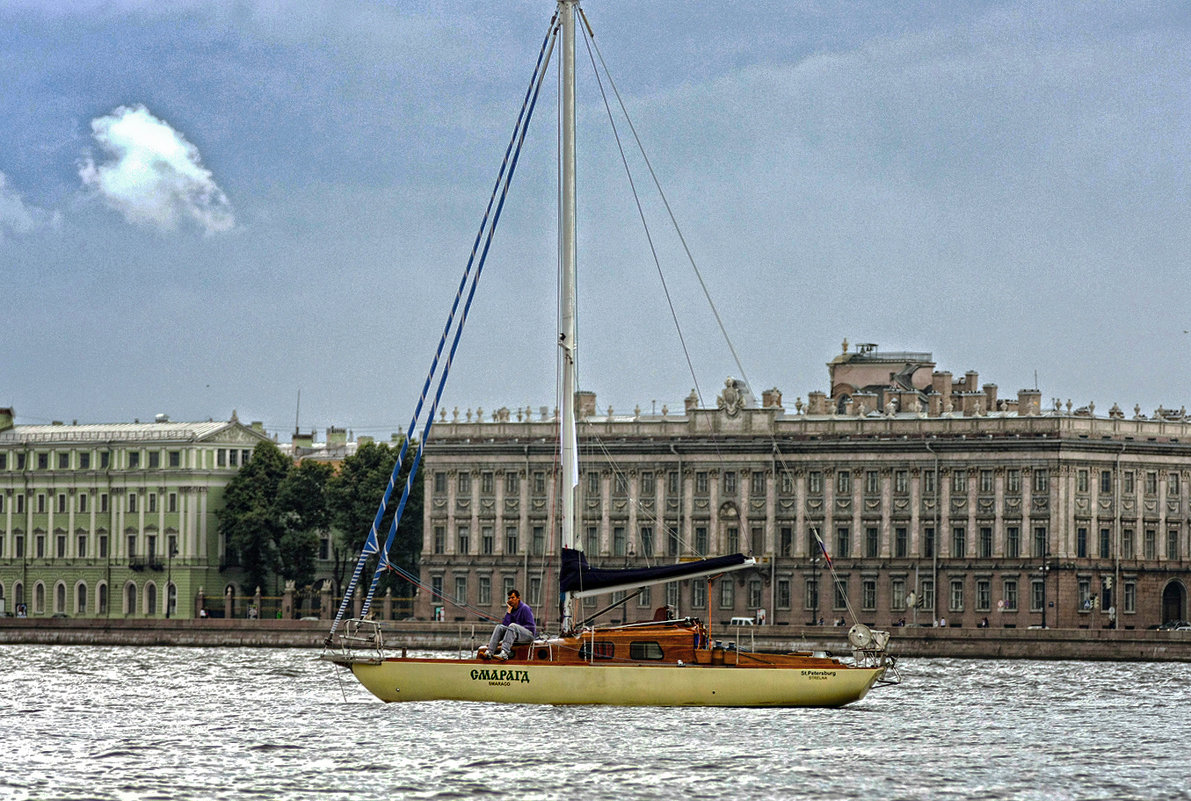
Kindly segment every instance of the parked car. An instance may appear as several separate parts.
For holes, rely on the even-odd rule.
[[[1191,630],[1191,622],[1180,620],[1169,621],[1158,626],[1158,630]]]

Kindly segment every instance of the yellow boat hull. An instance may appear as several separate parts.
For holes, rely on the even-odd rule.
[[[400,658],[374,662],[354,662],[349,666],[361,684],[384,702],[448,700],[564,705],[777,707],[838,707],[862,699],[884,673],[886,668],[826,667],[748,667],[688,665],[570,665],[545,662],[500,663],[465,660],[412,659]]]

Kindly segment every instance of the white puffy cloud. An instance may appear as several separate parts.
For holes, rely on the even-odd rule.
[[[91,120],[93,138],[107,159],[97,164],[89,155],[80,167],[79,174],[84,184],[94,189],[108,206],[120,212],[129,222],[165,230],[174,230],[181,220],[189,219],[208,233],[224,232],[234,227],[235,221],[231,205],[209,170],[202,166],[198,149],[167,123],[155,117],[143,105],[118,107],[109,115]]]

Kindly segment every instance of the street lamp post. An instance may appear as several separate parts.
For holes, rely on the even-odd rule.
[[[1048,559],[1050,553],[1045,553],[1042,564],[1039,569],[1042,577],[1042,610],[1041,625],[1043,629],[1047,628],[1046,612],[1047,608],[1046,592],[1047,586],[1047,577],[1050,567]]]
[[[167,552],[167,565],[166,610],[165,617],[170,619],[173,605],[176,594],[173,589],[172,578],[172,558],[177,552],[176,546],[172,542],[168,545]]]

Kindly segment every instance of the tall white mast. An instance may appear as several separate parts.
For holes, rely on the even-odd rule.
[[[575,145],[575,45],[577,0],[559,0],[562,39],[561,58],[561,153],[560,244],[561,272],[559,288],[560,307],[560,326],[559,341],[563,363],[561,390],[562,395],[561,456],[563,483],[561,541],[564,548],[580,548],[575,533],[575,498],[578,482],[577,438],[575,425],[576,361],[577,350],[576,319],[576,168]],[[572,599],[568,596],[563,599],[562,631],[570,631],[574,624]]]

